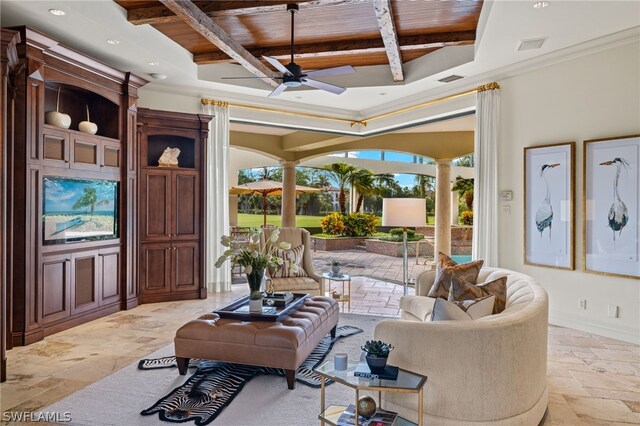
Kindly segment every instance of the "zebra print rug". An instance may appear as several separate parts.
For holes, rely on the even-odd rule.
[[[284,376],[284,371],[280,369],[251,366],[206,360],[191,360],[189,368],[196,368],[194,374],[184,383],[162,398],[149,408],[142,411],[141,415],[153,415],[157,413],[161,421],[180,423],[194,421],[197,426],[210,424],[234,398],[250,379],[258,375],[273,375]],[[309,356],[297,370],[296,380],[304,385],[316,388],[320,387],[320,376],[314,373],[313,369],[322,363],[334,344],[339,339],[361,333],[362,329],[350,326],[339,326],[336,332],[336,337],[332,339],[329,335],[325,336]],[[152,359],[144,359],[139,362],[138,369],[147,370],[169,368],[177,368],[175,356]],[[325,384],[333,383],[327,380]]]

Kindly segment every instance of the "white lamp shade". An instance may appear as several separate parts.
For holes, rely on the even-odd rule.
[[[385,198],[383,201],[383,211],[382,226],[409,227],[425,226],[426,222],[426,204],[425,199],[419,198]]]

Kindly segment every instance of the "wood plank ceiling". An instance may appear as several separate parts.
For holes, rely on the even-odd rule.
[[[472,44],[475,40],[477,26],[482,4],[482,0],[339,0],[259,1],[245,0],[241,1],[129,0],[114,0],[127,11],[127,20],[135,25],[149,24],[193,54],[194,62],[201,64],[212,64],[224,62],[238,62],[256,75],[268,72],[271,68],[261,57],[271,55],[287,65],[290,51],[290,16],[286,9],[286,3],[296,2],[300,9],[295,18],[295,62],[305,70],[320,69],[343,65],[362,66],[388,64],[395,81],[403,81],[402,64],[449,45]]]

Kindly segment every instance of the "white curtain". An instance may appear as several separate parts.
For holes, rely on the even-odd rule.
[[[481,259],[485,261],[485,266],[498,267],[498,178],[497,174],[498,166],[498,155],[499,103],[499,87],[496,83],[479,88],[477,95],[476,121],[474,148],[475,149],[474,212],[473,242],[472,251],[473,259]]]
[[[220,243],[221,237],[229,234],[228,176],[229,168],[229,118],[228,107],[226,103],[218,102],[213,105],[204,105],[203,113],[215,116],[209,126],[209,136],[207,146],[207,161],[206,168],[207,190],[206,222],[207,226],[206,239],[207,254],[206,259],[206,278],[209,291],[219,292],[231,290],[231,274],[229,265],[225,263],[222,268],[216,268],[214,264],[219,256],[226,250]]]

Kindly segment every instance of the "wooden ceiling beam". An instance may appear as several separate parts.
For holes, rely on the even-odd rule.
[[[404,80],[401,51],[392,11],[391,0],[373,0],[373,5],[381,35],[389,62],[393,80],[397,82]]]
[[[364,39],[295,45],[295,56],[301,58],[310,57],[344,55],[371,53],[377,53],[386,50],[383,41],[379,38],[374,39]],[[398,37],[401,51],[425,49],[455,45],[470,44],[474,42],[476,36],[475,31],[463,31],[459,32],[437,33],[421,35],[403,36]],[[278,58],[288,56],[290,52],[290,45],[261,48],[249,48],[249,52],[255,57],[269,56]],[[193,60],[198,64],[210,64],[234,61],[223,52],[206,52],[193,55]]]
[[[190,1],[180,0],[160,0],[164,6],[165,6],[196,31],[216,46],[222,51],[240,64],[246,69],[258,77],[261,77],[267,83],[274,87],[278,87],[280,83],[274,79],[275,75],[269,68],[252,55],[231,37],[208,16]]]
[[[217,1],[201,2],[203,6],[202,10],[211,18],[226,16],[233,16],[252,15],[275,12],[286,12],[286,5],[293,0],[271,0],[267,2],[263,0],[257,1],[252,0],[240,1]],[[127,10],[127,20],[134,25],[151,24],[162,24],[180,22],[180,18],[170,10],[163,6],[136,8]],[[319,7],[361,3],[371,1],[369,0],[296,0],[301,10]]]

